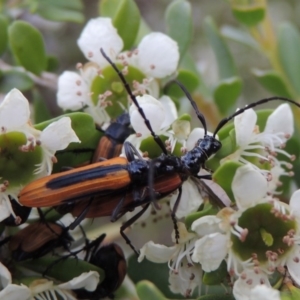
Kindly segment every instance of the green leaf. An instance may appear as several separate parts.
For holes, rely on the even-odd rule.
[[[34,12],[40,15],[46,19],[54,21],[64,21],[80,23],[84,22],[84,16],[82,12],[83,8],[83,3],[79,0],[68,0],[64,1],[54,0],[41,0],[36,3],[38,4]]]
[[[136,39],[134,43],[134,45],[138,45],[144,36],[150,33],[151,31],[151,29],[143,18],[141,18],[140,23],[139,29],[137,34]]]
[[[84,15],[80,12],[72,11],[51,6],[51,5],[44,4],[39,6],[37,13],[44,18],[53,21],[61,22],[62,21],[66,22],[83,23],[84,21]]]
[[[198,85],[196,89],[198,93],[202,95],[202,97],[208,101],[210,101],[212,99],[211,90],[206,85],[200,72],[198,72],[195,60],[187,51],[180,63],[179,69],[181,69],[188,70],[194,74],[198,81]]]
[[[188,48],[191,41],[192,35],[192,14],[191,7],[190,3],[184,0],[176,0],[171,2],[166,11],[165,17],[167,28],[167,34],[178,43],[179,49],[180,57],[181,59]]]
[[[179,70],[178,71],[177,80],[181,82],[189,92],[190,93],[191,93],[196,90],[200,83],[199,82],[199,77],[194,73],[188,70],[181,69]],[[184,92],[180,89],[180,87],[175,84],[173,84],[166,88],[166,89],[165,93],[171,97],[178,98],[184,97],[185,96]]]
[[[57,58],[53,56],[48,56],[47,59],[47,70],[48,72],[52,72],[56,70],[57,70],[58,66],[59,66],[59,62]]]
[[[40,32],[34,27],[28,23],[23,21],[15,21],[10,25],[8,29],[10,46],[16,60],[20,64],[26,69],[38,75],[47,68],[47,58],[46,56],[43,38]]]
[[[205,31],[211,45],[215,54],[217,60],[219,73],[220,78],[223,79],[232,77],[236,75],[236,70],[234,62],[231,54],[223,38],[220,34],[212,18],[210,17],[206,17],[204,23],[205,27]]]
[[[258,0],[253,3],[249,4],[232,4],[232,10],[233,14],[239,22],[245,25],[250,27],[258,25],[258,23],[262,22],[264,18],[266,13],[265,0]]]
[[[275,95],[290,98],[294,98],[288,89],[288,88],[281,75],[275,71],[266,71],[255,69],[251,72],[253,72],[260,84]]]
[[[136,288],[138,295],[141,298],[139,299],[148,300],[154,300],[152,299],[159,300],[168,300],[164,296],[157,288],[153,283],[149,281],[144,280],[137,283]]]
[[[260,48],[259,44],[257,42],[247,31],[237,28],[231,26],[225,25],[226,26],[222,26],[221,31],[222,36],[233,41],[237,42],[252,48],[256,50],[259,50]]]
[[[298,30],[292,25],[288,23],[284,23],[279,26],[278,46],[279,58],[283,68],[288,78],[289,82],[297,94],[300,95],[300,84],[299,86],[300,78],[300,36]]]
[[[114,27],[116,28],[124,43],[124,48],[122,49],[128,50],[132,47],[136,38],[139,29],[140,21],[140,13],[138,8],[134,0],[105,0],[101,2],[100,7],[102,15],[111,17]]]
[[[8,29],[8,25],[7,20],[4,16],[0,15],[0,56],[4,53],[7,47],[8,41],[8,32],[7,34]]]
[[[224,163],[213,173],[213,180],[222,187],[229,197],[233,203],[235,200],[232,192],[231,185],[236,171],[239,167],[243,165],[243,164],[236,162],[230,161],[228,161]]]
[[[42,99],[40,95],[36,94],[33,101],[34,107],[34,123],[40,123],[50,119],[51,117],[51,115],[45,101]]]
[[[54,6],[58,8],[64,9],[75,10],[83,10],[84,6],[81,0],[63,0],[65,1],[57,0],[39,0],[38,3],[41,4],[48,4]]]
[[[15,88],[19,89],[21,91],[26,91],[32,88],[34,84],[33,80],[25,73],[14,70],[10,70],[12,71],[3,72],[1,75],[0,80],[0,93],[7,94],[11,89]]]
[[[224,79],[220,81],[214,91],[214,99],[217,106],[221,114],[224,115],[228,114],[229,111],[231,111],[233,106],[235,106],[237,100],[241,92],[242,88],[242,81],[240,77],[233,77],[225,79]]]
[[[223,260],[221,264],[217,270],[207,273],[206,271],[203,277],[203,283],[207,285],[218,285],[224,282],[225,279],[228,274],[227,269],[227,265],[225,261]]]
[[[120,0],[101,0],[99,4],[99,14],[104,17],[109,17],[113,19],[117,11],[118,7],[120,4]]]

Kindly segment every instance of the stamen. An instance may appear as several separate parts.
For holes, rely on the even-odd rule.
[[[232,235],[233,234],[239,238],[240,240],[240,241],[244,242],[249,232],[250,231],[246,228],[243,228],[236,224],[231,228]]]
[[[80,70],[81,69],[83,68],[83,64],[81,63],[77,63],[76,65],[76,69]]]

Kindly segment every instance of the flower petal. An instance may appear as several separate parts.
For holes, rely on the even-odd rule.
[[[192,259],[194,262],[198,262],[202,264],[202,269],[206,272],[210,272],[216,270],[220,265],[223,260],[226,256],[228,251],[227,246],[228,240],[226,236],[222,234],[218,233],[213,233],[202,238],[196,241],[194,251],[192,255]]]
[[[196,237],[194,233],[188,231],[184,223],[182,222],[177,222],[177,227],[179,235],[179,238],[178,243],[182,245],[183,244],[187,243]],[[175,228],[172,233],[172,240],[175,244],[177,241],[175,236],[176,230],[175,232]]]
[[[291,212],[290,213],[300,219],[300,190],[298,190],[294,192],[290,200],[289,204],[291,208]]]
[[[253,109],[249,109],[234,118],[234,123],[236,135],[236,143],[242,148],[248,145],[251,137],[255,128],[256,123],[257,119],[257,115]]]
[[[196,185],[193,181],[189,179],[189,180],[185,181],[182,186],[182,193],[180,201],[176,211],[176,217],[180,219],[180,218],[184,217],[193,212],[197,211],[197,210],[203,202],[203,200],[200,194]],[[170,205],[172,209],[174,209],[173,208],[178,196],[178,191],[172,195],[170,201]]]
[[[139,97],[138,95],[137,100],[140,106],[143,110],[146,116],[149,121],[154,132],[158,132],[162,125],[165,119],[166,114],[163,105],[157,100],[153,97],[149,95],[144,95]],[[133,104],[132,104],[129,111],[130,117],[130,121],[133,128],[136,132],[142,134],[143,137],[146,137],[150,135],[150,132],[146,126],[144,120],[140,114],[137,107]]]
[[[145,257],[149,260],[155,263],[163,263],[168,262],[176,251],[177,250],[177,246],[168,247],[164,245],[158,244],[156,244],[152,241],[148,241],[140,250],[140,255],[138,259],[140,263]]]
[[[172,39],[166,35],[162,33],[156,32],[152,32],[143,38],[138,47],[138,64],[141,70],[148,76],[156,78],[162,78],[167,76],[175,72],[179,61],[179,52],[177,43]]]
[[[178,117],[177,111],[176,107],[174,103],[170,97],[163,95],[159,100],[162,105],[163,105],[165,112],[165,119],[162,125],[161,124],[161,128],[166,128],[170,126]]]
[[[23,300],[32,299],[30,289],[24,285],[9,284],[6,288],[0,291],[0,299],[18,300],[22,299]]]
[[[2,221],[11,215],[11,209],[12,211],[11,205],[7,202],[10,202],[9,198],[7,193],[0,193],[0,222]]]
[[[221,223],[221,219],[213,215],[207,215],[209,216],[204,216],[198,219],[192,223],[191,228],[194,232],[196,232],[199,237],[202,237],[206,235],[218,232],[222,233],[221,232],[219,225]]]
[[[1,286],[0,288],[2,289],[9,285],[12,281],[12,278],[10,273],[6,267],[1,263],[0,264],[0,278]]]
[[[260,201],[266,196],[268,187],[267,181],[265,177],[258,171],[251,166],[251,164],[248,164],[238,168],[233,179],[232,184],[232,190],[237,204],[239,209],[251,207],[252,205],[256,204]]]
[[[58,106],[65,110],[78,110],[83,108],[89,101],[89,88],[81,76],[74,72],[66,71],[61,74],[58,79],[58,83],[57,102]]]
[[[277,133],[281,132],[285,134],[292,135],[294,131],[294,120],[292,111],[290,107],[287,103],[284,103],[277,107],[269,117],[268,117],[266,125],[264,132],[271,133]]]
[[[299,245],[295,245],[293,250],[292,252],[288,254],[288,259],[287,257],[286,265],[290,274],[295,282],[299,285],[300,283],[300,269],[299,265],[300,251],[300,247]]]
[[[252,297],[259,291],[252,290],[256,287],[256,286],[261,285],[262,281],[267,287],[271,287],[267,275],[263,273],[255,273],[254,270],[244,270],[242,276],[241,276],[235,281],[233,289],[233,294],[236,300],[255,300],[257,299]],[[270,300],[274,298],[265,297],[267,298],[257,298],[260,299]],[[254,291],[254,295],[252,294]]]
[[[24,125],[28,123],[30,116],[29,104],[28,101],[18,89],[12,89],[5,97],[3,101],[0,105],[0,128],[8,131],[12,131],[18,129],[23,129]]]
[[[81,143],[71,126],[71,119],[68,117],[64,117],[54,122],[45,128],[41,134],[41,138],[42,146],[47,148],[49,150],[54,152],[65,149],[71,142],[77,142]]]
[[[187,297],[191,294],[192,294],[194,290],[199,284],[202,280],[202,271],[200,265],[192,265],[188,263],[186,259],[185,259],[181,262],[181,266],[178,271],[179,272],[173,272],[171,271],[169,276],[170,290],[175,294],[179,293]]]
[[[80,275],[81,276],[76,277],[69,281],[65,283],[61,284],[58,285],[59,288],[64,289],[70,290],[75,289],[79,289],[83,288],[87,290],[88,291],[94,291],[99,283],[99,280],[100,276],[98,272],[94,271],[88,271],[90,272],[85,272]]]
[[[250,300],[279,300],[281,299],[279,291],[265,284],[260,284],[262,285],[258,285],[253,288],[250,293]]]
[[[109,64],[103,56],[100,51],[101,47],[107,55],[114,61],[117,55],[119,54],[123,47],[123,42],[121,38],[118,34],[116,28],[112,24],[112,20],[108,18],[99,17],[99,18],[92,19],[87,23],[82,32],[77,42],[78,46],[84,54],[87,59],[98,64],[102,68]]]
[[[186,147],[188,151],[192,150],[195,146],[198,140],[203,138],[205,133],[203,128],[194,128],[191,132],[188,138],[186,143]]]

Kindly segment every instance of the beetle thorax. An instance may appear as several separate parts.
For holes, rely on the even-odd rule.
[[[207,160],[221,148],[221,143],[213,137],[211,136],[205,135],[203,139],[199,139],[196,144],[194,148],[181,157],[182,166],[184,170],[185,173],[196,176],[204,165]]]

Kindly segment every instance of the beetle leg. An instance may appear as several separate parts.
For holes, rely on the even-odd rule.
[[[114,209],[111,216],[111,222],[114,222],[120,218],[124,213],[120,215],[120,212],[123,206],[125,198],[126,198],[126,193],[121,199],[118,204]]]
[[[137,150],[130,142],[127,141],[123,143],[125,154],[128,161],[130,162],[134,160],[136,155],[139,159],[143,159],[139,152]]]
[[[199,179],[203,179],[212,180],[212,175],[210,174],[206,174],[208,175],[200,175],[194,176]]]
[[[91,204],[94,198],[95,197],[91,197],[86,207],[69,226],[69,229],[73,230],[74,229],[78,226],[85,217],[88,212],[90,208],[90,204]]]
[[[171,217],[173,221],[175,233],[175,237],[177,245],[180,242],[178,242],[180,235],[179,237],[179,232],[176,217],[176,213],[178,206],[179,205],[182,194],[182,187],[179,187],[178,190],[179,192],[176,200],[171,213]]]
[[[148,208],[150,204],[151,203],[149,203],[145,205],[141,211],[140,211],[135,215],[124,223],[120,228],[120,233],[122,237],[123,237],[126,242],[131,248],[135,253],[138,257],[139,255],[139,251],[135,249],[135,248],[128,237],[127,236],[124,232],[127,228],[131,226],[134,222],[140,218]]]

